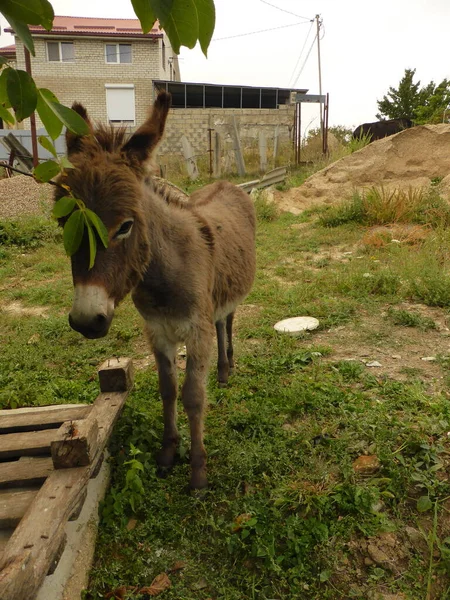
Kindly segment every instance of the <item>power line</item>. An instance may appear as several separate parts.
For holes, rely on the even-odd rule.
[[[307,17],[304,17],[292,12],[282,8],[269,2],[266,0],[261,0],[259,1],[274,8],[282,12],[295,16],[295,17],[305,19],[305,20],[310,21],[311,19]]]
[[[290,24],[271,28],[267,29],[261,30],[245,33],[219,38],[212,39],[211,42],[213,42],[231,39],[263,33],[270,32],[277,30],[295,26],[302,25],[306,24],[309,21],[302,21],[304,22]]]
[[[316,34],[309,49],[305,59],[300,69],[294,82],[291,87],[295,87],[299,78],[303,71],[307,61],[310,55],[315,42],[317,38],[317,34]]]
[[[314,24],[314,20],[312,20],[311,23],[310,28],[305,39],[304,43],[302,47],[295,65],[293,70],[289,81],[292,82],[296,72],[305,48],[309,37],[313,26]]]

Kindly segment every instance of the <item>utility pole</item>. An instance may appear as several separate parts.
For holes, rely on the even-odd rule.
[[[319,14],[315,15],[317,30],[317,39],[318,61],[319,87],[319,94],[322,95],[322,87],[321,66],[320,43],[320,28],[322,24],[322,21]],[[320,120],[321,130],[323,130],[323,117],[322,102],[320,102]]]
[[[38,151],[36,130],[35,111],[30,116],[30,124],[32,145],[33,165],[36,167],[38,164]],[[24,46],[25,60],[25,68],[27,73],[31,76],[31,66],[30,53],[28,49]]]

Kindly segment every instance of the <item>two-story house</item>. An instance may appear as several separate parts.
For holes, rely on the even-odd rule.
[[[61,103],[70,106],[74,100],[81,102],[86,106],[91,117],[95,120],[132,126],[142,123],[152,102],[153,80],[168,79],[172,81],[180,81],[178,58],[171,48],[169,39],[156,23],[151,31],[144,35],[138,19],[116,19],[55,16],[51,32],[39,26],[29,26],[35,45],[36,56],[31,58],[32,75],[38,87],[49,88],[58,98]],[[4,55],[20,69],[25,69],[24,46],[16,35],[15,48],[10,46],[0,50],[0,55]],[[25,120],[23,127],[28,129],[29,125]],[[6,32],[15,33],[9,27]]]

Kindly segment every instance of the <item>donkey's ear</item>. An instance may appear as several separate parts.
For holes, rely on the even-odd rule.
[[[66,129],[66,141],[68,155],[78,151],[80,148],[80,143],[84,136],[81,136]],[[71,108],[81,116],[85,120],[88,125],[91,132],[93,131],[93,126],[88,115],[86,108],[80,103],[74,102]]]
[[[161,91],[158,95],[148,118],[141,127],[137,130],[123,147],[122,150],[127,153],[130,158],[134,158],[141,162],[148,160],[157,145],[160,141],[163,135],[166,120],[171,104],[171,95],[165,91]]]

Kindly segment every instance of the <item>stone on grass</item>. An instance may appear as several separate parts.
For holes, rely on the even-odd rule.
[[[294,336],[299,334],[305,331],[311,331],[317,329],[319,325],[319,320],[313,317],[305,316],[307,317],[296,317],[285,319],[279,322],[274,325],[275,330],[281,333],[287,333]]]
[[[364,475],[369,475],[374,473],[379,470],[380,466],[380,461],[376,455],[361,455],[354,461],[352,466],[354,471],[359,474]]]
[[[377,361],[366,362],[366,366],[371,368],[376,367],[382,367],[381,363],[380,363]]]

